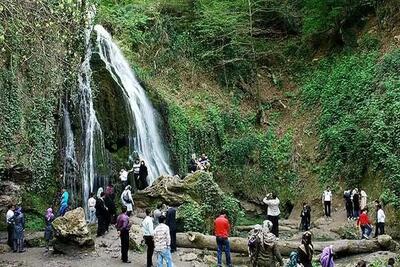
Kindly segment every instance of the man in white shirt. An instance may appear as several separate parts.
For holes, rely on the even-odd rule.
[[[6,220],[8,236],[7,244],[8,244],[10,248],[13,248],[13,233],[14,229],[13,224],[10,220],[14,215],[14,211],[15,207],[14,205],[9,205],[8,208],[8,210],[6,214]]]
[[[377,208],[377,226],[375,233],[375,237],[377,237],[379,235],[384,235],[385,233],[384,234],[385,219],[386,217],[381,204],[378,204],[376,208]]]
[[[125,188],[128,184],[128,176],[130,172],[132,172],[133,169],[132,169],[128,171],[124,169],[121,169],[120,174],[119,172],[120,177],[119,175],[123,188]]]
[[[279,219],[280,211],[279,207],[280,201],[278,197],[277,197],[275,193],[269,193],[263,200],[264,203],[268,206],[267,211],[267,220],[271,221],[273,225],[271,231],[278,239],[279,237]]]
[[[93,224],[96,223],[96,207],[95,209],[96,203],[96,198],[95,200],[94,195],[93,191],[90,195],[90,198],[88,200],[88,207],[89,217],[88,222],[89,224]]]
[[[325,216],[328,218],[332,217],[331,216],[331,209],[332,197],[332,193],[330,189],[330,186],[327,186],[326,190],[323,192],[322,201],[324,206]]]
[[[151,267],[153,266],[152,262],[152,258],[154,250],[154,242],[153,237],[154,233],[153,218],[149,215],[151,215],[151,211],[148,207],[145,212],[146,212],[146,216],[144,220],[143,220],[141,224],[143,231],[143,236],[145,243],[147,247],[147,267]]]
[[[367,207],[367,196],[366,192],[362,189],[360,191],[361,202],[360,200],[360,208],[363,209]]]
[[[172,255],[170,249],[170,241],[171,243],[169,228],[165,223],[166,217],[162,215],[162,216],[159,217],[159,222],[160,224],[155,228],[154,233],[154,239],[155,251],[157,255],[157,266],[163,266],[163,261],[165,258],[166,264],[167,262],[167,267],[171,267],[173,266],[172,259]]]

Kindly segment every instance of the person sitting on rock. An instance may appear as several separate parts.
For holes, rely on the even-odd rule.
[[[192,154],[189,164],[189,173],[193,173],[197,171],[199,168],[199,162],[197,161],[196,154]]]
[[[25,217],[22,211],[22,210],[21,206],[15,210],[14,215],[10,220],[13,224],[14,225],[13,240],[13,252],[20,252],[20,253],[25,251],[24,246],[24,241],[25,221]]]
[[[276,236],[269,231],[272,229],[272,222],[265,220],[263,223],[262,229],[256,234],[254,251],[253,254],[253,259],[252,261],[253,267],[261,267],[276,266],[276,261],[278,261],[280,266],[283,266],[283,260],[280,253],[277,242]]]
[[[50,242],[53,238],[53,231],[52,222],[53,222],[55,218],[52,208],[48,208],[44,217],[45,225],[44,237],[46,242],[46,250],[49,250],[49,246]]]
[[[312,236],[311,232],[307,231],[303,234],[301,244],[298,248],[297,250],[298,256],[298,263],[302,264],[305,267],[312,267],[312,261],[314,250],[314,248],[312,244]]]
[[[207,156],[203,153],[199,159],[199,163],[201,167],[201,170],[208,171],[210,170],[211,165],[209,160]]]
[[[116,224],[116,228],[119,234],[119,235],[121,242],[121,258],[122,262],[126,263],[130,263],[132,262],[128,260],[129,242],[129,233],[131,225],[130,224],[128,215],[126,214],[127,212],[126,206],[122,206],[121,210],[121,214],[118,216]]]
[[[361,230],[362,238],[363,239],[369,239],[369,237],[372,231],[371,222],[369,218],[367,213],[368,211],[368,209],[364,208],[366,209],[363,209],[361,214],[357,222],[357,225],[359,225]]]
[[[129,185],[127,186],[126,186],[124,191],[122,192],[121,197],[121,201],[123,205],[127,207],[127,215],[130,217],[133,211],[133,204],[134,204],[131,191],[131,186]]]

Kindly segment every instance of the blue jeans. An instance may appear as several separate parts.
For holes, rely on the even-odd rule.
[[[363,225],[362,227],[361,225],[362,235],[367,235],[365,236],[369,237],[372,231],[372,227],[369,225]],[[364,236],[361,237],[364,238]]]
[[[171,253],[170,248],[167,248],[160,252],[156,252],[157,256],[157,267],[163,267],[163,260],[165,259],[167,266],[167,267],[171,267],[173,266],[172,261],[172,257]]]
[[[226,238],[216,237],[217,247],[218,247],[217,252],[217,264],[218,266],[222,266],[222,255],[223,249],[225,252],[226,260],[226,264],[230,267],[232,266],[230,252],[230,244],[228,238]]]

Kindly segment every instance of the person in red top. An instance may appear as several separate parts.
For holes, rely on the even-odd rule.
[[[368,216],[368,210],[369,209],[365,208],[362,210],[362,214],[359,217],[358,222],[357,220],[357,225],[359,225],[361,229],[362,233],[362,239],[369,239],[369,237],[372,231],[371,222]]]
[[[222,266],[222,252],[224,249],[225,253],[227,266],[232,267],[230,252],[229,236],[230,230],[230,224],[225,211],[221,211],[219,217],[216,218],[214,222],[214,232],[216,237],[217,247],[218,247],[217,252],[217,266],[220,267]]]

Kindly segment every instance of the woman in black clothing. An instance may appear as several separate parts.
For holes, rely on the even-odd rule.
[[[314,249],[311,240],[311,232],[307,231],[303,234],[301,244],[298,248],[298,261],[305,267],[312,267],[312,261]]]
[[[147,181],[148,171],[147,166],[146,166],[144,161],[141,161],[139,172],[139,178],[140,182],[138,186],[138,189],[141,190],[145,189],[148,185]]]

